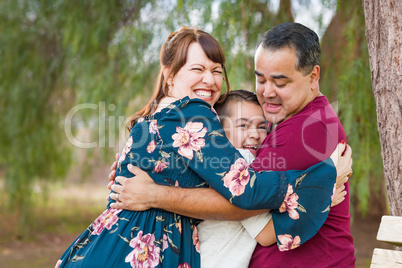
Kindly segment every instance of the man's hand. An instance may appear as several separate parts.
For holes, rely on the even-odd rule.
[[[116,193],[111,193],[109,197],[116,201],[116,203],[112,203],[110,207],[118,209],[123,209],[135,211],[143,211],[148,209],[153,206],[153,195],[163,194],[163,186],[157,185],[149,175],[144,171],[139,168],[129,164],[127,167],[130,172],[136,176],[131,178],[127,178],[120,176],[116,177],[115,181],[122,185],[112,184],[111,189]]]

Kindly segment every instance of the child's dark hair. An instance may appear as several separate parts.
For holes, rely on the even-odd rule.
[[[231,116],[232,115],[230,111],[229,105],[233,104],[235,102],[239,102],[244,101],[253,103],[257,105],[259,105],[259,103],[256,94],[253,92],[241,89],[237,90],[233,90],[226,96],[226,100],[224,102],[215,104],[214,108],[218,114],[221,119],[223,119]]]

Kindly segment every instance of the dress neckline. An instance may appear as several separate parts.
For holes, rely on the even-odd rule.
[[[185,101],[189,100],[191,99],[187,96],[181,99],[177,99],[176,101],[172,102],[164,108],[158,112],[155,113],[144,117],[146,118],[144,119],[157,119],[164,115],[166,113],[170,110],[176,107],[181,103]]]

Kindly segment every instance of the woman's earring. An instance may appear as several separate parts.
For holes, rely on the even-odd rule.
[[[174,83],[172,82],[170,83],[168,83],[168,95],[171,96],[171,90],[173,89],[174,85]]]

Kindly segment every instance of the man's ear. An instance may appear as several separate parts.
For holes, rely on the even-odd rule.
[[[311,73],[310,74],[310,86],[312,90],[318,90],[319,92],[319,85],[320,71],[320,67],[319,65],[315,65]]]

